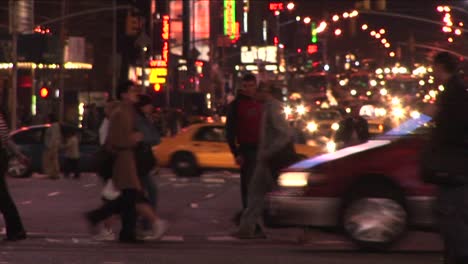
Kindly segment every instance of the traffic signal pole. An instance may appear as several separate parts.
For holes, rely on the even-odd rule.
[[[62,51],[60,61],[61,63],[59,73],[59,121],[62,122],[64,121],[64,97],[65,95],[64,90],[65,60],[64,56],[65,44],[65,20],[61,20],[60,35],[60,47]],[[66,4],[67,0],[62,0],[61,12],[61,16],[65,18],[66,8]]]
[[[11,93],[9,94],[10,102],[10,121],[11,123],[10,128],[13,130],[17,128],[17,86],[18,64],[18,56],[17,52],[18,38],[18,34],[16,24],[16,19],[14,15],[13,19],[13,23],[12,42],[12,60],[13,64],[12,73],[12,84]]]

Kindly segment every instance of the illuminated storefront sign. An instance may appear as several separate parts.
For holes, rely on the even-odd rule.
[[[236,25],[236,11],[235,0],[224,0],[224,35],[225,35],[229,36],[231,40],[237,39],[236,38],[238,30],[238,25]]]
[[[241,63],[246,64],[251,64],[260,61],[268,63],[277,63],[277,47],[275,46],[265,46],[261,47],[257,46],[242,46],[241,49]]]
[[[149,64],[150,64],[150,68],[145,70],[148,75],[148,80],[150,84],[165,84],[166,82],[166,78],[168,74],[167,66],[167,62],[163,60],[151,60]]]

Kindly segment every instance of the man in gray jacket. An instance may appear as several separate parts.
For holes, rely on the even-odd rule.
[[[264,101],[264,110],[260,130],[260,140],[257,157],[257,163],[248,190],[248,206],[243,212],[239,229],[235,236],[242,239],[265,238],[264,233],[255,230],[264,207],[264,198],[267,192],[271,191],[275,183],[275,177],[274,176],[277,172],[273,170],[269,162],[273,156],[283,149],[293,141],[293,133],[291,128],[285,118],[282,102],[277,97],[281,98],[281,93],[279,89],[270,84],[262,83],[258,89],[258,99]]]

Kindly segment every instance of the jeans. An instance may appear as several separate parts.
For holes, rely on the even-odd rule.
[[[243,209],[247,208],[248,202],[248,195],[249,185],[251,180],[253,176],[257,161],[257,149],[253,147],[246,147],[240,146],[239,152],[243,159],[243,163],[240,169],[241,189],[241,193],[242,203]]]

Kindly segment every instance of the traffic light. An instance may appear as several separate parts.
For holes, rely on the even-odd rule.
[[[309,54],[313,54],[318,52],[318,45],[316,44],[309,44],[307,48],[307,53]]]
[[[131,36],[135,36],[139,33],[140,29],[140,21],[139,17],[134,15],[129,11],[127,14],[126,19],[126,35]]]
[[[313,22],[311,24],[311,42],[313,43],[317,43],[318,39],[317,38],[317,32],[318,34],[316,24],[317,23]]]
[[[39,94],[41,98],[47,98],[49,94],[49,89],[46,87],[41,87],[39,91]]]

